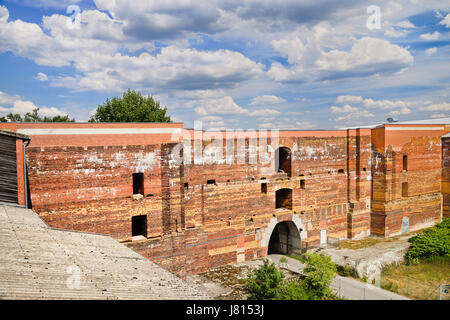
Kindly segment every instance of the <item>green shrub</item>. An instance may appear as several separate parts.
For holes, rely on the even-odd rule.
[[[405,256],[406,264],[416,264],[422,259],[434,259],[438,257],[450,258],[450,218],[444,218],[442,222],[437,224],[432,228],[425,230],[423,233],[413,237],[408,240],[411,244]]]
[[[275,298],[275,300],[309,300],[309,296],[305,289],[305,287],[301,284],[303,284],[302,280],[298,279],[291,279],[289,280],[285,280],[279,288],[279,289]]]
[[[263,259],[263,265],[256,269],[251,272],[248,277],[246,283],[245,287],[249,292],[249,299],[256,300],[267,300],[274,299],[277,295],[280,287],[285,276],[282,272],[277,269],[274,263],[269,263],[269,259]]]
[[[337,268],[337,272],[340,276],[347,277],[357,277],[357,273],[355,269],[353,267],[346,265],[337,265],[336,268]]]
[[[336,266],[329,256],[319,254],[305,253],[306,262],[306,266],[303,271],[305,277],[302,281],[311,300],[319,300],[328,299],[334,296],[330,288],[330,285],[336,274],[337,270]]]
[[[251,272],[246,281],[245,287],[249,293],[249,299],[266,300],[272,299],[281,300],[311,300],[340,299],[331,291],[330,286],[331,282],[336,274],[336,266],[331,260],[329,256],[312,253],[305,253],[304,258],[306,266],[303,271],[304,275],[302,278],[298,277],[294,279],[284,280],[284,274],[276,268],[275,264],[266,259],[263,260],[263,265]]]

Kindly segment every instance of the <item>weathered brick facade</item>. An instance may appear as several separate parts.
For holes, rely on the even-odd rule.
[[[443,217],[450,217],[450,134],[446,134],[442,140],[442,148],[443,152],[442,161],[442,184],[443,206]]]
[[[442,211],[441,180],[443,193],[448,189],[448,145],[440,139],[450,128],[443,125],[433,127],[388,125],[373,129],[357,129],[326,131],[236,132],[225,134],[186,130],[179,124],[18,124],[7,123],[0,126],[31,135],[32,139],[27,151],[27,163],[33,209],[51,226],[110,235],[154,262],[181,276],[204,271],[216,266],[265,256],[271,250],[301,251],[334,239],[359,238],[371,235],[389,236],[425,227],[441,220]],[[133,219],[136,215],[147,217],[141,237],[133,237]],[[142,173],[143,181],[141,196],[134,195],[135,173]],[[407,169],[403,170],[403,155],[407,155]],[[408,182],[407,193],[402,195],[402,185]],[[444,196],[444,208],[448,208],[448,198]],[[277,233],[277,245],[271,236]],[[200,159],[196,153],[201,150]]]

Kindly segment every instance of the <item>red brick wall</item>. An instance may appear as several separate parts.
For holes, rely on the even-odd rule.
[[[443,205],[443,216],[450,217],[450,137],[442,139],[442,147],[443,151],[442,158],[442,168],[443,166],[442,175],[442,183]]]
[[[389,132],[385,127],[372,130],[373,150],[372,166],[373,174],[371,226],[372,234],[384,236],[390,236],[415,230],[429,226],[441,220],[441,179],[442,171],[441,156],[442,152],[441,139],[444,130],[415,130],[416,126],[399,126],[400,128],[391,125]],[[407,183],[407,196],[402,195],[402,183]],[[407,170],[403,170],[403,155],[407,155]]]
[[[68,145],[58,146],[52,136],[39,136],[39,141],[27,148],[32,206],[51,226],[107,234],[112,236],[149,259],[180,276],[203,271],[215,266],[266,256],[269,225],[274,221],[295,221],[301,229],[301,247],[306,249],[320,244],[320,232],[326,230],[327,238],[358,238],[373,234],[387,236],[399,233],[408,225],[410,231],[437,222],[440,218],[441,143],[439,135],[423,131],[398,134],[378,128],[335,131],[280,131],[278,140],[272,136],[268,142],[273,148],[269,148],[247,133],[235,133],[233,138],[214,144],[206,132],[196,142],[192,131],[185,130],[185,144],[191,144],[191,151],[173,143],[178,138],[168,137],[163,139],[138,136],[134,139],[113,137],[103,138],[95,137],[86,145],[81,145],[72,137],[59,137]],[[262,163],[259,150],[274,150],[281,145],[291,149],[291,177],[274,171],[274,161]],[[131,218],[136,215],[147,215],[147,240],[131,241]],[[292,210],[275,209],[276,191],[285,188],[292,189]],[[135,201],[132,196],[132,174],[136,172],[144,172],[144,197]],[[206,155],[202,162],[193,162],[194,145],[199,145]],[[401,183],[407,181],[410,185],[408,198],[401,198]],[[408,172],[401,172],[402,153],[408,153]],[[234,152],[226,159],[227,145],[234,140]],[[261,183],[266,183],[266,194],[261,191]],[[254,163],[250,154],[256,150],[257,155]],[[190,152],[192,161],[181,156]],[[242,154],[244,163],[236,163]],[[207,180],[215,180],[215,184],[207,184]],[[300,180],[306,181],[303,189]]]

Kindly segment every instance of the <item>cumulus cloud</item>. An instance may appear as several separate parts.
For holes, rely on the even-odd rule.
[[[349,52],[337,50],[332,50],[323,54],[316,64],[322,73],[322,79],[334,79],[358,76],[368,76],[378,74],[389,74],[398,72],[412,65],[414,60],[408,50],[397,45],[392,44],[385,40],[367,37],[363,37],[354,44]]]
[[[53,117],[58,115],[63,116],[67,115],[66,113],[54,107],[36,106],[32,101],[24,100],[18,95],[11,95],[0,91],[0,113],[4,115],[10,113],[24,115],[29,112],[32,112],[35,108],[39,108],[39,114],[43,116]]]
[[[258,96],[253,98],[249,104],[249,106],[264,105],[268,105],[279,104],[285,102],[286,100],[280,97],[272,95],[264,95],[262,96]]]
[[[432,33],[427,33],[420,35],[420,37],[421,39],[429,41],[438,40],[440,36],[440,33],[437,31],[436,31]]]
[[[357,112],[358,110],[358,109],[347,104],[342,107],[340,107],[332,106],[330,109],[332,113],[344,113]]]
[[[444,19],[439,22],[439,24],[444,25],[448,28],[450,28],[450,14],[447,14]]]
[[[73,64],[77,72],[73,75],[52,77],[49,79],[52,85],[80,90],[114,91],[119,92],[129,87],[141,88],[176,89],[192,90],[203,89],[230,88],[236,86],[240,83],[255,78],[263,73],[263,65],[255,62],[238,52],[227,50],[206,51],[170,46],[162,48],[159,54],[154,55],[144,52],[138,55],[127,55],[120,52],[121,43],[108,41],[114,38],[121,39],[120,32],[116,31],[116,24],[111,22],[109,17],[99,12],[83,12],[85,18],[97,21],[89,27],[90,23],[82,26],[83,30],[77,32],[64,27],[68,17],[55,15],[44,19],[44,26],[51,34],[46,34],[38,25],[17,20],[10,22],[2,18],[9,14],[5,7],[0,8],[0,51],[9,51],[32,60],[39,65],[60,67]]]
[[[195,110],[197,114],[205,116],[210,115],[214,115],[237,114],[246,114],[247,111],[235,103],[232,97],[226,96],[221,98],[215,99],[196,101],[192,104],[196,105]]]

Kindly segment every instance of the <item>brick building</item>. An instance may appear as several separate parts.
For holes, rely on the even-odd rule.
[[[208,132],[186,129],[179,123],[156,124],[152,123],[1,123],[0,127],[32,137],[27,152],[27,164],[32,208],[52,227],[108,234],[152,261],[181,276],[200,272],[216,266],[262,257],[271,252],[295,253],[336,239],[359,238],[371,235],[390,236],[426,227],[440,221],[444,210],[448,216],[449,200],[449,140],[446,135],[450,130],[450,119],[430,121],[386,124],[374,128],[316,131],[254,131]]]

